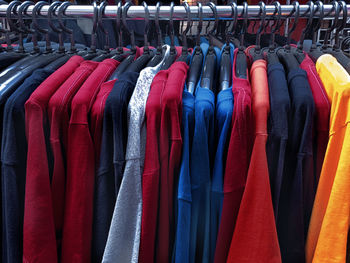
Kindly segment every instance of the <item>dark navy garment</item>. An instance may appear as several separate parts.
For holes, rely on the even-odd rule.
[[[177,195],[176,232],[176,236],[174,250],[174,262],[183,263],[188,263],[190,258],[189,252],[190,244],[191,216],[191,203],[192,205],[191,191],[190,156],[195,122],[194,117],[195,97],[184,88],[182,103],[182,128],[183,144],[182,157],[179,176]]]
[[[3,232],[2,241],[3,239],[3,247],[2,262],[22,262],[22,252],[24,206],[26,170],[27,154],[27,144],[25,130],[25,112],[24,105],[26,101],[34,91],[53,71],[38,69],[28,78],[22,84],[9,98],[5,104],[4,113],[1,157],[2,165],[2,180]]]
[[[214,262],[214,257],[216,245],[216,241],[220,222],[223,200],[224,197],[223,192],[223,183],[225,171],[227,152],[230,138],[234,99],[232,89],[232,85],[231,88],[220,91],[217,96],[215,118],[215,138],[217,138],[217,145],[212,176],[211,191],[210,223],[210,262]],[[234,54],[234,46],[230,43],[231,69],[232,69]],[[219,56],[221,57],[223,51],[226,45],[224,45]]]
[[[190,251],[190,262],[209,262],[210,258],[210,203],[211,181],[211,174],[213,167],[215,137],[214,130],[215,106],[215,95],[212,90],[200,87],[200,79],[195,91],[195,127],[190,158],[191,188],[192,201],[191,212]],[[208,43],[202,43],[201,46],[204,57],[205,58],[208,48]],[[217,58],[219,55],[219,51],[217,51]],[[204,58],[203,64],[206,62]]]
[[[125,153],[126,149],[128,132],[127,119],[127,110],[128,104],[136,84],[139,74],[135,72],[126,72],[116,81],[106,101],[105,106],[103,122],[102,138],[100,162],[95,181],[94,214],[93,233],[93,262],[101,262],[107,239],[115,203],[119,190],[124,170],[125,160]]]
[[[286,263],[305,262],[305,243],[309,219],[311,215],[313,197],[314,191],[313,166],[312,133],[313,121],[315,108],[312,93],[307,78],[306,72],[299,68],[289,72],[288,77],[289,94],[291,99],[291,114],[289,124],[289,135],[285,160],[285,167],[282,185],[277,226],[282,257],[282,261]]]
[[[285,162],[286,149],[288,138],[288,122],[290,114],[291,105],[285,71],[283,65],[279,63],[275,64],[268,64],[268,80],[270,104],[270,108],[271,108],[268,120],[268,137],[266,147],[267,156],[270,179],[272,197],[276,221],[278,220],[278,210]]]

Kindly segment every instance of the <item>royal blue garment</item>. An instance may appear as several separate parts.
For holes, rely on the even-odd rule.
[[[25,130],[25,112],[24,105],[27,100],[34,91],[53,71],[38,69],[19,86],[17,90],[10,96],[5,105],[4,113],[1,156],[2,166],[2,197],[3,227],[3,236],[2,234],[3,246],[2,261],[7,263],[12,262],[22,262],[23,241],[23,227],[24,209],[25,189],[27,150],[27,144]]]
[[[306,72],[298,67],[288,73],[288,81],[289,93],[291,100],[291,117],[289,123],[289,135],[285,160],[285,169],[282,184],[277,227],[282,257],[282,261],[288,263],[298,262],[302,263],[305,262],[305,243],[308,227],[308,222],[311,215],[314,189],[313,178],[313,158],[312,131],[315,106],[311,90],[308,81]]]
[[[179,176],[179,180],[177,192],[176,234],[174,250],[174,258],[173,262],[182,263],[188,263],[190,258],[189,251],[190,245],[191,213],[191,205],[192,201],[191,194],[190,160],[190,156],[194,129],[194,111],[195,99],[193,95],[184,88],[182,102],[182,130],[183,142],[182,157]]]
[[[231,88],[220,91],[217,96],[215,119],[215,129],[216,133],[215,138],[217,138],[217,147],[215,156],[211,187],[211,196],[210,219],[210,262],[213,262],[214,258],[217,235],[219,227],[221,215],[223,199],[223,183],[227,151],[229,143],[229,138],[232,119],[234,98],[231,85]],[[231,67],[232,71],[234,52],[234,46],[230,43]],[[226,45],[224,45],[219,56],[221,56]]]
[[[195,127],[190,160],[191,188],[192,199],[191,216],[190,247],[190,262],[200,262],[207,263],[210,259],[210,206],[211,178],[211,172],[213,168],[215,136],[214,131],[215,107],[215,95],[212,90],[200,87],[200,79],[195,92]],[[205,59],[209,46],[205,42],[200,45]],[[215,49],[217,57],[219,57],[220,51]],[[206,62],[204,58],[203,65]]]

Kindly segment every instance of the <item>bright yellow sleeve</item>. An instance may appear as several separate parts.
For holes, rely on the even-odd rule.
[[[348,234],[350,215],[350,122],[350,76],[332,55],[322,55],[315,65],[326,90],[328,98],[332,104],[331,108],[329,140],[315,200],[309,228],[306,246],[306,263],[344,263],[346,256],[347,232]]]

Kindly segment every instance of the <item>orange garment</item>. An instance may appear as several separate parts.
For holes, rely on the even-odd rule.
[[[344,263],[346,259],[347,236],[349,228],[350,216],[350,76],[334,57],[328,54],[322,56],[317,60],[316,67],[319,75],[324,85],[328,98],[331,103],[331,111],[330,120],[329,139],[313,209],[309,228],[306,246],[306,263]]]
[[[269,103],[269,96],[266,60],[258,60],[253,63],[250,71],[252,90],[252,105],[255,123],[255,140],[248,172],[247,180],[239,211],[227,261],[236,263],[241,262],[258,262],[281,263],[281,257],[277,233],[271,195],[266,149],[267,133],[267,121],[270,108]]]

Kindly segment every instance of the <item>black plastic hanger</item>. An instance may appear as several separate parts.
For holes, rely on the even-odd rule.
[[[157,48],[155,56],[151,59],[147,65],[147,67],[153,67],[157,65],[162,61],[163,57],[162,35],[161,30],[159,23],[160,4],[160,2],[157,2],[156,6],[155,23],[155,27],[157,35]]]
[[[335,41],[332,49],[330,52],[337,60],[347,71],[349,74],[350,72],[350,58],[345,55],[340,48],[340,42],[339,37],[340,33],[345,27],[347,23],[347,17],[348,19],[347,10],[347,6],[345,2],[346,1],[339,1],[339,5],[341,6],[343,16],[339,27],[336,30],[335,37]]]
[[[271,26],[271,31],[269,47],[265,49],[268,51],[266,53],[267,61],[269,65],[280,63],[279,59],[276,52],[276,48],[277,46],[275,42],[275,36],[278,31],[281,27],[283,23],[281,19],[282,10],[281,9],[281,4],[277,1],[276,1],[272,4],[275,5],[274,19],[274,23]]]
[[[237,5],[235,2],[231,2],[233,3],[230,3],[231,9],[231,16],[233,19],[233,24],[232,31],[228,30],[231,25],[229,22],[225,27],[225,31],[226,45],[221,55],[220,65],[219,82],[220,83],[219,87],[219,91],[224,90],[230,88],[232,75],[231,52],[230,43],[230,39],[234,32],[235,31],[238,19],[238,10]]]
[[[262,33],[265,28],[266,10],[266,6],[264,2],[260,1],[259,4],[260,9],[259,13],[260,21],[260,25],[256,34],[256,42],[255,47],[250,49],[249,51],[250,55],[254,61],[261,59],[264,59],[264,56],[261,47],[260,42]]]
[[[170,53],[168,57],[166,58],[161,67],[161,70],[165,70],[169,68],[173,63],[175,60],[177,56],[177,51],[175,47],[174,40],[175,35],[174,28],[173,16],[174,6],[174,2],[171,2],[170,8],[169,27],[169,34],[171,42],[170,49]]]
[[[125,29],[125,30],[129,36],[130,37],[131,47],[130,55],[122,61],[122,62],[113,73],[109,79],[110,80],[118,79],[120,75],[121,74],[127,70],[127,69],[135,59],[136,55],[136,51],[135,38],[134,31],[133,29],[130,31],[127,25],[126,19],[127,15],[127,12],[130,6],[132,5],[131,2],[126,2],[126,4],[122,7],[122,11],[119,13],[120,6],[118,4],[118,11],[117,9],[118,14],[121,14],[122,18],[123,25]],[[119,23],[120,25],[120,21],[119,19]],[[121,37],[121,32],[120,35]]]
[[[101,29],[105,36],[105,44],[103,49],[101,52],[101,54],[91,60],[93,61],[100,62],[107,58],[111,57],[109,41],[109,33],[104,27],[102,23],[102,19],[104,12],[106,5],[107,7],[107,3],[108,2],[104,1],[98,5],[98,27]]]
[[[238,78],[247,79],[247,58],[245,53],[244,40],[244,35],[247,30],[248,18],[248,6],[247,2],[243,2],[243,10],[242,15],[243,19],[243,23],[240,34],[240,45],[237,52],[235,66],[235,73]]]
[[[199,21],[197,29],[196,44],[196,45],[193,52],[194,52],[191,63],[189,68],[189,72],[187,76],[187,88],[190,93],[194,94],[198,80],[199,80],[201,72],[203,65],[203,55],[202,51],[200,47],[200,36],[202,29],[203,21],[203,17],[202,4],[199,2],[197,3],[198,7],[198,15]]]
[[[294,54],[300,64],[301,64],[305,57],[303,49],[303,45],[306,34],[311,28],[314,17],[315,11],[316,11],[314,3],[311,1],[308,2],[309,7],[307,11],[305,11],[309,13],[309,16],[308,21],[306,26],[303,30],[299,41],[297,47],[297,48],[294,52]]]
[[[13,31],[14,23],[9,23],[10,27],[10,30],[4,29],[5,28],[0,28],[0,33],[5,36],[5,38],[7,46],[6,48],[1,48],[2,52],[1,54],[2,58],[2,63],[0,67],[2,70],[0,74],[0,76],[1,76],[5,74],[9,71],[15,68],[20,61],[30,53],[20,52],[20,53],[13,50],[12,43],[11,44],[10,34],[18,31]],[[4,4],[6,5],[9,3],[0,0],[0,4]],[[9,19],[8,17],[7,20]]]
[[[187,2],[183,2],[182,5],[184,6],[187,16],[187,21],[186,28],[182,33],[182,53],[180,56],[177,60],[178,61],[186,62],[188,65],[189,61],[189,54],[187,42],[187,34],[191,27],[193,22],[191,19],[190,9],[188,4]]]
[[[149,47],[148,39],[149,21],[149,15],[150,17],[148,6],[146,2],[141,3],[143,4],[145,12],[145,18],[144,37],[144,53],[138,58],[133,62],[131,64],[127,69],[126,72],[140,72],[154,55],[151,51]]]
[[[323,53],[319,47],[317,45],[316,41],[317,37],[317,33],[320,27],[325,15],[324,12],[324,5],[322,1],[316,1],[317,10],[319,13],[318,19],[317,20],[317,24],[312,28],[313,32],[312,44],[310,50],[308,54],[313,61],[316,62],[317,60]]]
[[[206,55],[201,80],[201,87],[207,89],[214,91],[214,87],[213,83],[215,79],[216,59],[216,53],[214,48],[212,39],[209,38],[209,46],[208,51]],[[217,13],[217,9],[215,4],[211,2],[210,1],[207,5],[211,8],[215,19],[215,22],[214,26],[210,32],[208,32],[208,35],[212,35],[216,31],[218,27],[218,23],[219,19]],[[209,27],[209,22],[208,25]]]
[[[121,61],[127,56],[126,52],[124,52],[122,36],[121,25],[122,7],[121,1],[120,0],[117,4],[117,10],[116,23],[116,27],[117,45],[118,45],[116,49],[110,52],[113,54],[115,54],[110,58],[117,60],[117,61]]]
[[[287,43],[284,48],[277,50],[277,54],[281,62],[283,63],[289,73],[292,70],[299,68],[299,64],[292,51],[291,48],[290,41],[291,43],[291,36],[295,29],[300,15],[300,7],[299,2],[295,1],[292,3],[294,7],[288,17],[291,17],[294,13],[294,21],[290,29],[288,29],[287,39]]]
[[[95,1],[92,3],[93,7],[93,24],[91,36],[91,43],[90,48],[86,55],[81,56],[86,60],[91,60],[101,54],[102,53],[97,50],[97,37],[98,19],[98,6],[96,1]]]
[[[24,22],[23,17],[25,11],[30,5],[34,5],[34,3],[30,1],[25,1],[19,5],[18,9],[17,13],[18,21],[20,28],[18,31],[24,33],[30,33],[33,35],[34,51],[28,56],[15,63],[13,70],[16,71],[21,71],[28,67],[27,72],[32,71],[36,69],[36,68],[40,68],[44,66],[57,59],[63,55],[63,53],[47,53],[41,54],[40,50],[37,45],[36,36],[36,30],[34,30],[27,28]],[[6,75],[0,74],[3,82],[10,80],[15,73],[11,73],[7,72]],[[49,6],[53,8],[51,10],[60,5],[60,2],[57,2]],[[8,8],[7,12],[10,16],[11,11]],[[13,6],[18,6],[16,2]]]

